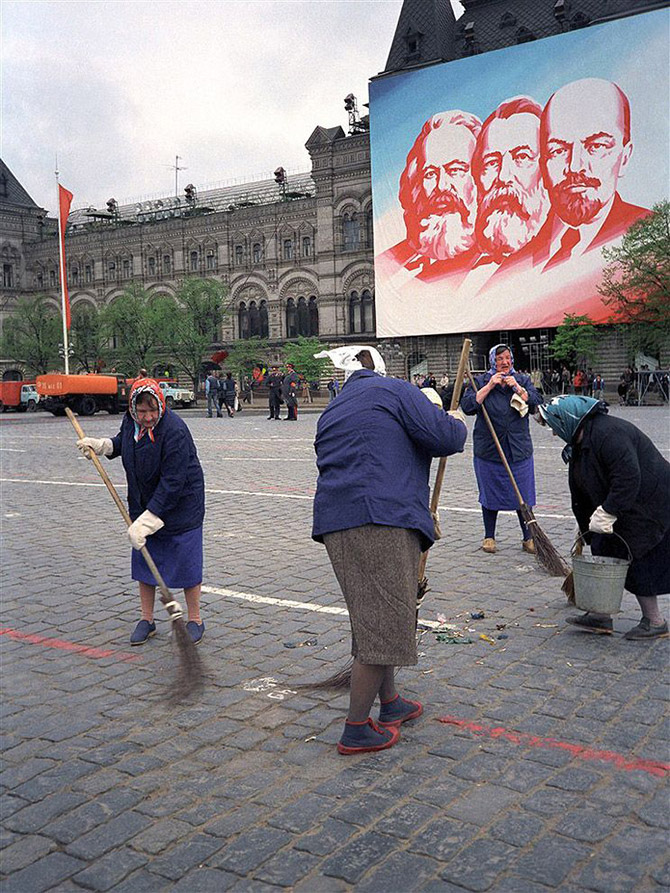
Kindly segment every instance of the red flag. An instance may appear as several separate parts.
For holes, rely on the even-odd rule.
[[[65,254],[65,230],[73,198],[73,194],[58,183],[59,207],[59,237],[60,261],[61,283],[65,315],[66,328],[69,330],[71,321],[69,295],[68,291]]]

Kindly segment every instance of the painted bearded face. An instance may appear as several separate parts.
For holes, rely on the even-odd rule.
[[[474,225],[476,202],[475,187],[471,172],[471,161],[475,145],[475,138],[468,128],[462,125],[444,124],[428,133],[423,146],[423,157],[413,178],[412,189],[413,209],[405,213],[409,240],[421,254],[433,260],[449,259],[469,249],[474,243]]]
[[[539,117],[530,113],[519,113],[506,118],[494,118],[481,134],[476,169],[480,199],[476,227],[478,244],[498,263],[520,249],[535,236],[546,219],[549,207],[548,196],[542,181],[539,160]]]
[[[624,102],[621,93],[612,83],[597,79],[585,79],[570,84],[557,91],[549,102],[544,116],[542,132],[542,161],[552,206],[560,218],[567,224],[574,227],[591,223],[614,196],[619,178],[624,172],[633,149],[625,123]]]

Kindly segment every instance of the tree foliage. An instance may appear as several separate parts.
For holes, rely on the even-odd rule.
[[[269,362],[270,349],[267,339],[254,336],[248,339],[241,339],[232,343],[229,350],[229,354],[223,364],[237,377],[250,374],[255,365],[267,366]]]
[[[174,323],[175,303],[172,298],[162,295],[153,296],[139,285],[133,282],[124,290],[123,294],[104,310],[104,323],[108,328],[109,333],[116,338],[117,344],[114,350],[118,369],[128,375],[136,375],[140,368],[151,368],[165,353],[163,346],[170,341],[171,330]]]
[[[665,201],[655,205],[650,215],[632,225],[623,238],[620,246],[602,250],[607,262],[599,289],[605,304],[611,307],[613,312],[612,322],[627,324],[631,348],[655,352],[670,336],[670,202]]]
[[[73,309],[69,339],[72,352],[72,365],[87,372],[93,372],[104,368],[107,363],[110,351],[109,344],[109,327],[105,319],[105,315],[88,306],[81,306]]]
[[[62,321],[57,311],[44,294],[19,299],[12,313],[4,321],[2,341],[2,355],[25,365],[26,369],[33,375],[45,374],[49,371],[62,366],[62,361],[59,357],[59,347],[62,337]]]
[[[212,279],[188,278],[180,286],[176,295],[176,304],[171,309],[164,332],[164,351],[178,362],[191,379],[196,394],[202,369],[203,356],[207,354],[212,344],[219,341],[221,324],[225,313],[224,300],[227,294],[227,288],[221,283]]]
[[[589,316],[566,314],[562,323],[557,329],[556,336],[551,346],[552,353],[555,359],[573,369],[578,368],[586,369],[593,361],[596,354],[597,336],[597,330]]]
[[[329,361],[325,358],[317,359],[313,355],[323,350],[323,345],[318,338],[301,336],[297,340],[285,344],[283,353],[286,361],[293,363],[298,373],[303,375],[309,381],[319,381]]]

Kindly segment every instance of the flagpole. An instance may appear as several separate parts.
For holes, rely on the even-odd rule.
[[[65,374],[69,376],[69,352],[68,331],[66,321],[66,268],[65,259],[64,236],[62,228],[59,181],[59,172],[57,168],[55,172],[57,189],[58,226],[59,240],[59,256],[60,272],[61,294],[61,301],[63,336]],[[56,160],[56,168],[58,167]]]

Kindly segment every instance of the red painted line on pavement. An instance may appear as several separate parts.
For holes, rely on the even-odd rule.
[[[36,634],[28,634],[6,627],[0,627],[0,635],[7,635],[12,639],[42,646],[81,654],[85,656],[97,659],[101,658],[112,657],[122,661],[133,661],[137,659],[137,655],[129,653],[91,647],[59,639],[50,638]]]
[[[451,716],[439,717],[440,722],[458,726],[481,736],[496,739],[501,738],[513,744],[525,747],[535,747],[565,750],[572,754],[575,758],[596,761],[603,761],[611,763],[618,769],[629,771],[643,771],[658,777],[664,777],[670,770],[670,764],[658,761],[625,756],[611,751],[594,749],[581,745],[546,737],[535,736],[531,734],[511,731],[501,727],[488,727],[476,722]]]

